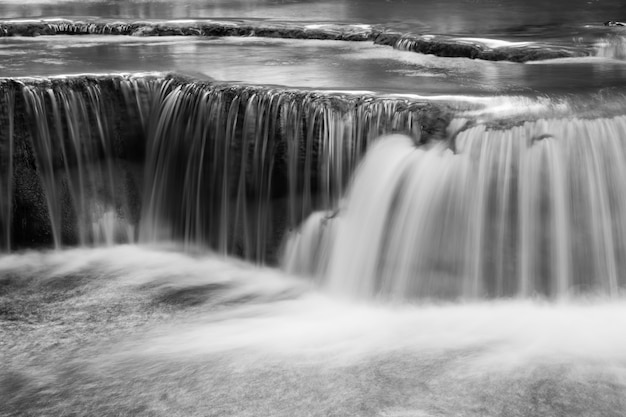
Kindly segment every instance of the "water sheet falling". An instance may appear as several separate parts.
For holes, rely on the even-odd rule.
[[[422,100],[333,92],[321,92],[195,82],[176,76],[111,75],[42,79],[4,80],[0,87],[6,113],[1,120],[0,144],[5,150],[0,166],[4,173],[0,188],[4,197],[0,213],[3,247],[9,249],[15,240],[20,247],[48,243],[58,248],[66,244],[109,244],[139,240],[143,242],[179,241],[190,247],[204,246],[259,262],[274,261],[286,229],[297,225],[315,209],[336,205],[350,176],[371,141],[384,133],[401,132],[411,135],[416,142],[425,141],[448,123],[440,107]]]
[[[366,297],[379,296],[395,298],[464,298],[543,295],[557,297],[586,293],[617,295],[626,283],[623,272],[626,260],[626,116],[609,118],[587,119],[543,119],[525,122],[506,129],[475,126],[461,132],[454,138],[455,152],[442,143],[417,149],[409,139],[399,136],[386,137],[373,147],[358,170],[345,200],[335,212],[314,214],[290,240],[285,259],[287,270],[316,276],[337,291]]]
[[[138,101],[128,101],[126,96],[133,92],[130,79],[115,78],[101,79],[85,77],[81,79],[26,79],[18,81],[3,80],[0,86],[3,112],[0,122],[0,171],[0,191],[2,195],[0,207],[0,228],[3,248],[9,251],[15,241],[19,247],[51,244],[58,249],[64,244],[110,244],[135,240],[132,202],[128,201],[129,187],[136,187],[129,173],[133,157],[129,154],[140,139],[142,127],[129,121],[140,112]]]
[[[508,115],[518,121],[503,127],[498,112],[487,118],[474,111],[450,123],[443,105],[416,99],[191,82],[175,77],[117,77],[5,81],[1,85],[4,112],[0,124],[0,194],[0,224],[3,250],[35,244],[109,244],[139,239],[145,242],[177,241],[193,246],[202,245],[259,262],[272,262],[286,230],[295,227],[316,210],[287,245],[286,269],[315,276],[337,290],[367,296],[382,295],[395,298],[438,297],[560,296],[581,292],[618,293],[623,285],[625,239],[624,161],[625,116],[575,118],[556,105],[550,107],[555,119],[537,119],[536,113]],[[346,184],[365,153],[378,136],[394,132],[410,134],[380,141],[368,155],[346,195]],[[450,138],[439,140],[446,125]]]
[[[162,97],[148,133],[145,195],[140,229],[142,241],[180,240],[189,245],[207,244],[223,253],[233,253],[258,262],[264,262],[273,256],[271,247],[278,248],[286,228],[294,227],[315,209],[336,205],[344,191],[345,185],[369,143],[381,134],[396,131],[405,132],[420,140],[425,119],[437,114],[437,110],[424,103],[370,97],[351,94],[335,94],[255,87],[201,84],[185,84],[177,87]]]
[[[1,107],[1,111],[6,112],[2,119],[7,120],[6,124],[0,124],[1,134],[6,139],[0,142],[0,237],[0,250],[10,250],[12,245],[11,238],[11,229],[13,206],[13,197],[12,193],[13,185],[13,164],[14,142],[14,109],[15,91],[2,91],[2,98],[3,102],[7,103],[7,106]]]

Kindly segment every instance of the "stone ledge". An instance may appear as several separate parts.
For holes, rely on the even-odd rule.
[[[250,36],[271,38],[358,41],[369,41],[379,45],[391,46],[397,49],[452,58],[456,57],[494,61],[524,62],[560,58],[587,56],[592,54],[591,50],[583,48],[575,48],[541,43],[505,44],[495,47],[489,45],[492,40],[482,40],[453,37],[441,35],[405,34],[389,31],[382,27],[369,25],[311,24],[284,23],[232,20],[129,21],[53,19],[49,20],[12,20],[0,21],[0,37],[20,36],[83,35],[165,36],[201,36],[205,37]]]

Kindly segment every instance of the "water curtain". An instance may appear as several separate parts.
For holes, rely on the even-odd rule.
[[[618,295],[625,284],[623,272],[626,262],[626,116],[593,119],[567,118],[527,121],[509,128],[490,128],[480,125],[463,130],[455,138],[455,151],[442,143],[417,149],[407,138],[396,136],[384,139],[374,146],[357,172],[345,200],[334,211],[316,213],[305,222],[300,232],[292,235],[285,261],[287,270],[316,277],[335,290],[364,297],[417,298],[466,298],[532,296],[564,297],[581,293]]]
[[[294,228],[315,209],[331,207],[338,203],[351,174],[371,141],[382,134],[401,131],[414,137],[415,142],[424,141],[423,126],[437,124],[437,110],[428,103],[370,96],[190,82],[174,77],[110,76],[4,82],[3,91],[9,113],[3,119],[1,145],[7,149],[1,167],[8,174],[0,185],[4,196],[0,220],[5,250],[15,241],[19,246],[49,242],[58,248],[65,244],[108,244],[138,241],[146,242],[179,241],[189,246],[209,246],[222,253],[236,254],[257,262],[275,261],[285,229]]]

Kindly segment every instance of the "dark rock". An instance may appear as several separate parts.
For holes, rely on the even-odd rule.
[[[472,59],[480,59],[494,61],[503,61],[522,62],[551,59],[584,56],[590,55],[592,51],[576,48],[559,48],[548,45],[534,44],[510,46],[492,48],[478,41],[472,41],[444,36],[420,35],[404,35],[396,39],[393,45],[396,49],[404,50],[443,57],[460,57]],[[382,35],[374,41],[388,43],[392,41],[393,37]]]
[[[626,23],[618,21],[607,21],[603,23],[605,26],[614,27],[622,27],[626,26]]]

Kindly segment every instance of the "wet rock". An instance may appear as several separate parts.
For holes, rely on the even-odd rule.
[[[402,36],[400,33],[386,32],[374,32],[371,37],[374,43],[378,45],[390,46],[394,46]]]
[[[471,41],[444,36],[420,35],[406,35],[397,38],[393,46],[397,49],[445,57],[456,57],[494,61],[503,61],[522,62],[570,57],[589,56],[591,52],[584,49],[557,47],[532,43],[525,45],[504,46],[492,48],[479,41]],[[380,40],[374,41],[388,43],[392,41],[393,37],[380,34]]]
[[[272,23],[251,21],[215,20],[199,20],[195,22],[171,21],[163,22],[94,20],[76,21],[66,19],[38,21],[8,21],[0,22],[0,36],[32,36],[63,34],[68,35],[78,35],[95,34],[143,36],[202,36],[213,37],[236,36],[250,36],[274,38],[358,41],[371,41],[378,45],[390,46],[403,50],[445,57],[459,57],[500,61],[505,60],[517,62],[589,55],[592,51],[572,48],[558,48],[552,45],[537,45],[497,48],[492,48],[480,43],[444,36],[404,34],[389,31],[382,27],[332,24],[308,25],[293,23]],[[621,22],[607,22],[607,26],[619,26]]]
[[[603,23],[605,26],[614,27],[626,27],[626,23],[625,22],[615,21],[607,21]]]
[[[133,31],[131,35],[134,36],[155,36],[157,33],[156,28],[152,26],[141,26]]]

